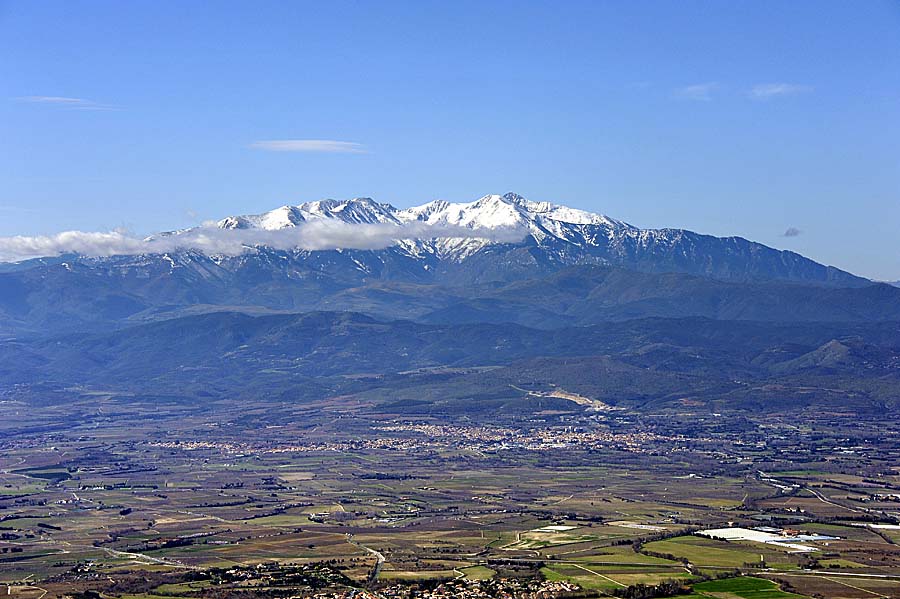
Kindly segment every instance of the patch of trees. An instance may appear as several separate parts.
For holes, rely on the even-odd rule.
[[[671,597],[679,595],[685,595],[691,593],[691,589],[678,580],[668,580],[655,585],[648,585],[641,583],[629,586],[625,588],[613,590],[613,594],[617,597],[621,597],[627,599],[653,599],[663,597]]]
[[[364,473],[358,476],[362,479],[373,480],[402,480],[421,479],[425,477],[408,474],[393,474],[377,472],[378,473]]]
[[[686,564],[690,560],[667,553],[663,553],[645,549],[643,544],[647,543],[681,536],[693,534],[700,529],[694,528],[687,528],[675,531],[663,531],[636,539],[631,542],[634,552],[653,557],[675,561],[679,561]]]
[[[770,579],[777,584],[782,591],[789,593],[799,594],[798,590],[788,581],[784,579],[776,578]],[[817,593],[813,593],[812,597],[823,597]]]
[[[195,504],[187,505],[186,508],[208,508],[231,507],[246,505],[252,501],[249,499],[241,499],[239,500],[224,502],[204,502]]]

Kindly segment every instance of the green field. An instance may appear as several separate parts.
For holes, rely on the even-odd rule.
[[[547,580],[556,581],[568,581],[578,585],[584,589],[604,591],[608,591],[625,586],[616,582],[608,577],[598,575],[587,569],[578,568],[572,565],[562,564],[555,564],[541,569],[541,573]]]
[[[731,599],[735,598],[748,599],[765,599],[798,598],[803,596],[782,591],[774,582],[759,578],[746,576],[741,577],[703,582],[693,585],[694,592],[692,596],[703,597],[709,597],[721,599],[726,598]]]
[[[651,542],[645,545],[646,550],[666,554],[670,554],[680,558],[686,558],[696,566],[725,567],[742,567],[748,564],[759,564],[761,555],[769,566],[781,567],[788,567],[789,561],[787,554],[764,546],[742,543],[721,541],[694,536],[682,536],[660,541]]]
[[[460,569],[461,572],[465,574],[465,577],[469,579],[484,580],[492,578],[496,573],[496,571],[484,566],[478,565]]]

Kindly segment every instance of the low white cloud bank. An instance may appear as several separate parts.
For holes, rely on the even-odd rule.
[[[276,230],[250,229],[222,229],[210,224],[174,233],[162,234],[143,239],[122,231],[100,232],[68,231],[53,235],[0,237],[0,261],[10,262],[39,257],[57,256],[63,254],[76,254],[88,257],[106,257],[120,255],[158,254],[192,250],[208,255],[235,256],[262,246],[278,250],[302,249],[310,251],[340,249],[376,250],[386,248],[408,239],[459,238],[481,239],[493,242],[506,243],[521,241],[526,235],[526,230],[512,228],[480,229],[412,222],[399,225],[389,224],[354,224],[326,220],[305,222],[295,227]]]

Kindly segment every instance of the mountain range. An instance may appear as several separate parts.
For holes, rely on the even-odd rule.
[[[334,222],[346,225],[351,237],[355,227],[378,226],[399,238],[375,249],[279,249],[251,243],[238,255],[219,255],[188,247],[165,253],[103,257],[67,255],[7,264],[0,272],[0,331],[8,334],[110,327],[162,317],[230,308],[254,312],[326,309],[353,310],[391,318],[408,316],[432,321],[458,317],[468,321],[505,319],[524,324],[581,324],[610,319],[668,315],[752,319],[851,320],[894,317],[894,292],[867,280],[787,251],[780,251],[737,237],[719,238],[676,229],[645,230],[599,215],[507,194],[458,205],[439,201],[403,210],[367,199],[326,200],[279,208],[263,214],[222,218],[215,226],[215,235],[241,230],[244,239],[308,226],[312,223]],[[415,222],[421,235],[452,231],[457,237],[406,238]],[[540,300],[561,294],[565,306],[550,306]],[[171,238],[190,237],[192,229],[161,234]]]
[[[900,372],[900,289],[737,237],[719,238],[678,229],[644,230],[608,217],[508,194],[460,204],[438,201],[403,210],[365,198],[311,202],[255,215],[226,217],[213,226],[158,234],[174,249],[159,253],[97,257],[68,254],[3,265],[0,269],[0,382],[19,393],[113,386],[137,394],[166,393],[209,398],[259,394],[297,399],[356,393],[408,410],[475,410],[512,404],[561,385],[616,405],[665,405],[686,400],[745,407],[773,401],[806,405],[817,401],[873,407],[895,404]],[[190,245],[189,240],[225,238],[239,234],[244,251],[218,253]],[[296,232],[302,247],[283,245]]]
[[[860,286],[865,280],[835,268],[818,264],[793,252],[779,251],[738,237],[718,238],[678,229],[645,230],[605,216],[544,202],[533,202],[513,193],[502,195],[488,195],[470,203],[450,203],[440,200],[402,210],[364,198],[342,201],[328,200],[283,207],[260,215],[229,217],[216,223],[220,229],[259,229],[268,231],[295,228],[315,221],[330,220],[353,224],[384,224],[401,226],[413,223],[423,223],[440,231],[446,228],[472,231],[474,236],[403,239],[373,256],[383,264],[413,260],[397,275],[430,280],[445,278],[467,282],[482,280],[507,280],[576,264],[606,264],[647,272],[680,272],[730,280],[774,279]],[[519,243],[502,243],[479,237],[478,232],[497,230],[520,233]],[[359,271],[369,275],[392,278],[390,268],[376,266],[371,258],[354,263]],[[459,265],[472,262],[479,266],[479,274]],[[494,263],[492,268],[484,269],[488,261]]]

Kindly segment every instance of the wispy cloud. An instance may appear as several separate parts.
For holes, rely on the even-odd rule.
[[[36,213],[40,211],[36,208],[33,208],[13,205],[11,204],[3,205],[5,204],[0,204],[0,213],[4,212],[7,213]]]
[[[213,224],[207,224],[176,233],[158,235],[143,239],[119,230],[108,232],[67,231],[56,235],[0,237],[0,261],[10,261],[72,253],[93,257],[103,257],[121,255],[159,254],[184,250],[193,250],[209,255],[233,256],[252,251],[259,247],[287,250],[300,249],[312,251],[318,250],[343,249],[375,250],[389,247],[404,239],[471,238],[502,242],[519,242],[526,236],[526,230],[513,228],[477,229],[446,225],[433,225],[420,221],[401,224],[353,224],[340,221],[318,220],[304,223],[295,227],[276,230],[250,229],[222,229]]]
[[[694,84],[679,88],[675,90],[675,96],[679,98],[696,101],[702,101],[707,102],[712,100],[714,92],[719,88],[719,84],[715,82],[702,83]]]
[[[362,144],[351,142],[331,140],[301,139],[293,139],[291,140],[266,140],[256,141],[249,145],[252,148],[266,151],[283,152],[307,152],[330,153],[344,153],[361,154],[368,153],[367,149]]]
[[[797,237],[801,235],[802,231],[795,227],[788,227],[783,234],[783,237]]]
[[[780,97],[796,95],[813,91],[811,86],[787,83],[765,83],[759,84],[752,87],[749,94],[753,99],[766,100]]]
[[[88,110],[99,111],[118,110],[119,108],[113,105],[105,104],[82,98],[55,96],[25,96],[16,98],[18,101],[35,104],[41,104],[61,108],[76,110]]]

